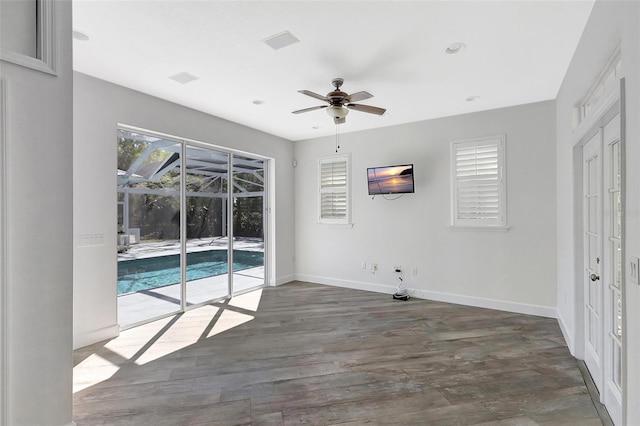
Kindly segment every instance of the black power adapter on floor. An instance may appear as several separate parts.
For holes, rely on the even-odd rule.
[[[395,267],[393,272],[399,273],[398,278],[399,282],[398,287],[396,293],[393,294],[393,299],[396,300],[401,300],[408,301],[409,299],[409,295],[407,289],[403,288],[403,282],[402,271],[400,267]]]
[[[401,300],[408,301],[409,299],[409,295],[405,293],[405,294],[398,293],[394,293],[393,295],[393,299],[396,300]]]

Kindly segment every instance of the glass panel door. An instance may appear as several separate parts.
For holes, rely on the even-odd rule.
[[[186,192],[186,282],[187,306],[200,304],[210,300],[229,297],[228,252],[228,182],[229,154],[217,151],[187,145],[186,150],[185,188]]]
[[[604,154],[604,164],[606,172],[604,176],[605,186],[608,190],[608,198],[606,206],[607,220],[605,221],[604,234],[608,241],[605,266],[606,275],[605,300],[604,316],[605,320],[604,334],[605,346],[604,379],[605,385],[603,402],[614,424],[618,425],[622,424],[623,376],[622,370],[623,336],[623,267],[622,262],[624,258],[623,247],[623,220],[622,161],[622,155],[620,135],[620,121],[619,116],[615,116],[604,128],[605,149]]]
[[[265,282],[265,161],[186,142],[120,128],[118,132],[117,208],[118,270],[118,323],[125,328],[183,311],[191,306],[197,306],[263,286]]]
[[[181,295],[181,266],[180,197],[181,180],[180,167],[182,146],[179,142],[119,129],[118,136],[118,155],[117,186],[119,207],[118,214],[118,323],[125,327],[182,310]]]
[[[263,160],[233,155],[233,207],[232,211],[233,217],[233,295],[264,285],[265,281],[265,219],[264,215],[265,191],[265,164]]]

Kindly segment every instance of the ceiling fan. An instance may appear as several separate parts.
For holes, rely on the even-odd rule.
[[[306,90],[299,90],[298,92],[317,99],[327,102],[329,105],[322,105],[303,109],[291,112],[297,114],[325,108],[327,108],[327,113],[334,118],[335,124],[341,124],[345,122],[345,118],[348,113],[348,109],[374,114],[381,115],[385,113],[386,109],[372,106],[352,103],[358,101],[368,99],[374,96],[366,91],[357,92],[350,95],[340,90],[340,88],[344,82],[342,78],[333,78],[332,85],[336,88],[325,96]]]

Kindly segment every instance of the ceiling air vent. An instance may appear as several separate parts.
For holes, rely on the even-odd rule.
[[[199,77],[193,75],[186,72],[182,72],[169,77],[168,78],[182,84],[186,84],[194,81],[199,79]]]
[[[275,50],[281,49],[282,48],[299,42],[299,40],[292,34],[288,31],[284,31],[282,32],[267,38],[262,41]]]

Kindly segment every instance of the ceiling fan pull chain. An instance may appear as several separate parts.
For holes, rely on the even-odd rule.
[[[336,124],[336,152],[337,154],[340,147],[339,142],[339,126],[340,125]]]

